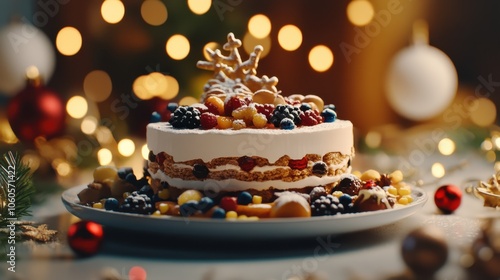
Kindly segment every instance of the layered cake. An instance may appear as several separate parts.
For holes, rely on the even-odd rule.
[[[226,57],[218,50],[206,50],[211,59],[197,63],[200,68],[213,71],[215,76],[206,83],[199,103],[181,107],[175,103],[169,104],[166,113],[153,113],[151,122],[147,127],[147,144],[150,151],[143,178],[137,178],[130,168],[118,168],[111,166],[100,166],[94,172],[94,181],[77,195],[81,204],[104,210],[141,214],[232,219],[251,219],[322,216],[392,209],[396,204],[405,205],[413,202],[410,187],[404,183],[402,172],[397,170],[389,174],[381,174],[374,170],[351,173],[351,162],[354,156],[352,122],[338,119],[334,105],[325,105],[322,99],[315,95],[285,95],[275,87],[278,81],[277,77],[255,76],[262,47],[257,45],[247,61],[242,61],[238,50],[242,42],[229,33],[227,43],[222,47],[229,53]]]
[[[241,61],[238,51],[241,41],[234,38],[234,34],[229,34],[224,49],[230,52],[228,56],[223,56],[219,50],[206,49],[212,60],[198,62],[199,67],[214,71],[214,77],[207,82],[199,104],[172,109],[172,116],[168,122],[150,123],[147,128],[147,144],[151,152],[148,168],[152,178],[167,182],[173,194],[189,189],[220,194],[234,193],[245,191],[263,196],[265,201],[271,201],[275,191],[289,191],[308,192],[315,186],[324,185],[329,191],[342,174],[349,173],[351,169],[350,164],[354,155],[353,138],[353,127],[350,121],[336,119],[335,107],[325,106],[320,97],[313,95],[294,95],[285,97],[276,88],[277,78],[256,77],[256,69],[262,47],[257,46],[247,61]]]

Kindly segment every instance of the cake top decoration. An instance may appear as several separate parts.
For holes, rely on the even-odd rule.
[[[261,45],[256,45],[246,61],[242,61],[238,48],[242,46],[241,40],[235,38],[234,33],[229,33],[227,37],[227,42],[223,45],[223,49],[229,52],[228,56],[223,55],[219,49],[213,50],[207,47],[205,50],[211,60],[207,61],[198,61],[197,66],[198,68],[215,72],[213,78],[209,80],[205,86],[202,101],[211,95],[216,95],[223,98],[229,95],[237,95],[243,97],[247,95],[251,96],[257,92],[265,91],[274,95],[279,93],[276,87],[278,81],[278,77],[269,77],[265,75],[261,77],[256,76],[257,72],[258,63],[263,50]]]

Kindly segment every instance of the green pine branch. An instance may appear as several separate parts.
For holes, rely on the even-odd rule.
[[[15,219],[19,221],[23,217],[31,215],[30,209],[32,196],[35,192],[32,180],[32,175],[29,166],[22,163],[20,155],[9,151],[3,155],[0,159],[0,229],[5,228],[9,222],[9,218]]]

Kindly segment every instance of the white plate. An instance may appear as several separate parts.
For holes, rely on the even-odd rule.
[[[84,220],[90,220],[106,226],[122,229],[169,235],[231,239],[254,238],[288,238],[322,236],[332,234],[341,234],[374,228],[390,224],[403,219],[413,214],[423,206],[427,199],[427,195],[421,188],[412,187],[412,194],[414,200],[411,204],[393,209],[358,213],[306,218],[286,218],[264,219],[253,221],[237,220],[233,221],[202,218],[188,218],[169,216],[163,216],[159,217],[102,210],[80,205],[77,194],[87,186],[79,186],[66,190],[62,195],[62,201],[69,212]]]

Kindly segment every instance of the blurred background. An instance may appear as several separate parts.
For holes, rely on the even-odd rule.
[[[264,46],[257,74],[279,77],[278,89],[284,94],[315,94],[336,105],[338,118],[351,120],[354,124],[359,153],[409,154],[409,148],[431,139],[432,151],[445,156],[464,150],[476,149],[488,162],[495,163],[500,145],[500,135],[496,126],[500,87],[500,17],[500,2],[492,0],[465,1],[357,0],[318,1],[279,0],[267,1],[221,0],[87,0],[5,0],[0,3],[0,151],[17,150],[41,178],[56,178],[61,185],[76,185],[82,170],[89,170],[98,165],[133,165],[140,173],[143,157],[147,156],[145,128],[153,111],[162,111],[169,102],[191,104],[199,99],[204,84],[212,73],[196,68],[197,60],[207,60],[203,48],[220,48],[230,31],[243,41],[241,53],[244,61],[257,43]],[[399,137],[416,133],[427,140],[402,144]],[[46,87],[32,86],[37,70]],[[26,69],[31,71],[31,86],[26,85]],[[446,168],[441,165],[434,176],[443,176]],[[423,152],[431,149],[424,145]]]

